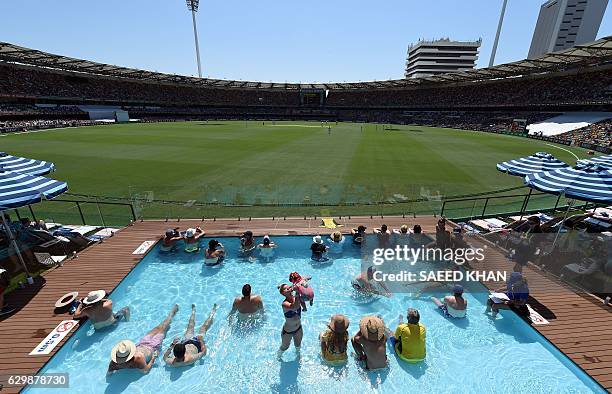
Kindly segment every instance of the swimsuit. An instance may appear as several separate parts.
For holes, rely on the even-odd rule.
[[[192,345],[196,347],[198,353],[202,352],[201,342],[197,336],[195,336],[193,337],[188,339],[184,339],[182,342],[183,345]]]
[[[284,311],[284,315],[287,319],[291,318],[296,317],[296,316],[301,318],[301,314],[302,310],[301,306],[294,310],[292,309],[285,312]],[[288,334],[289,335],[293,335],[300,331],[302,328],[301,323],[300,326],[296,329],[292,331],[286,331],[284,327],[282,330],[282,335]]]

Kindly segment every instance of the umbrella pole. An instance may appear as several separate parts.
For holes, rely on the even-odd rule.
[[[551,252],[553,251],[559,236],[561,230],[563,226],[563,224],[567,218],[568,215],[574,202],[573,198],[569,203],[563,219],[559,225],[559,228],[556,234],[551,248]]]
[[[530,188],[527,196],[523,203],[523,205],[521,209],[521,215],[519,220],[522,220],[523,217],[528,205],[530,198],[532,194],[533,189]]]
[[[3,209],[0,213],[3,222],[11,243],[16,252],[17,252],[18,258],[23,267],[28,278],[31,276],[28,270],[26,265],[19,248],[17,244],[13,234],[7,221]]]

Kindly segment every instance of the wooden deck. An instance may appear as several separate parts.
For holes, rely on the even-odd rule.
[[[334,230],[319,228],[320,219],[282,218],[274,220],[269,219],[237,220],[183,220],[179,222],[150,221],[140,222],[119,231],[113,237],[82,252],[77,259],[66,262],[63,267],[50,270],[32,286],[14,292],[6,297],[10,305],[20,307],[18,312],[0,321],[0,345],[3,350],[0,354],[0,384],[6,384],[6,375],[12,373],[37,373],[61,346],[56,347],[49,356],[28,356],[29,352],[62,320],[71,318],[68,314],[55,315],[53,305],[58,298],[69,291],[78,291],[82,296],[93,289],[113,290],[143,257],[131,254],[144,240],[156,240],[166,228],[178,226],[185,228],[200,225],[211,235],[220,236],[239,235],[243,229],[249,229],[260,236],[266,233],[273,235],[328,234]],[[609,338],[609,329],[612,325],[611,309],[589,295],[580,295],[533,269],[527,268],[525,273],[529,280],[532,296],[539,304],[535,309],[550,321],[550,325],[534,327],[608,390],[612,390],[612,342]],[[398,217],[372,218],[368,217],[336,218],[345,231],[362,223],[371,229],[385,222],[389,227],[396,228],[405,223],[412,225],[419,222],[425,232],[432,232],[437,219],[433,217],[404,218]],[[485,265],[474,269],[511,269],[511,265],[500,252],[489,250]],[[484,283],[491,289],[500,287],[500,283]],[[17,390],[5,387],[2,392],[16,392]]]

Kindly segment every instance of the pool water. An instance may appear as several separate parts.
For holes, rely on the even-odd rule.
[[[442,297],[443,293],[426,294],[418,297],[413,294],[395,294],[390,298],[363,298],[354,293],[349,282],[360,270],[360,253],[353,245],[348,245],[343,256],[324,266],[314,265],[309,258],[310,237],[275,237],[279,247],[273,262],[248,261],[236,256],[238,238],[220,238],[228,251],[226,261],[219,267],[204,267],[202,254],[187,254],[181,251],[168,254],[160,253],[158,244],[111,294],[116,310],[127,305],[131,310],[131,319],[105,331],[95,332],[88,321],[47,364],[43,372],[69,372],[70,389],[61,392],[90,393],[117,393],[238,392],[251,393],[398,392],[410,389],[422,393],[493,392],[558,393],[604,392],[602,388],[512,312],[503,310],[495,321],[484,314],[486,295],[484,291],[471,291],[465,295],[469,303],[468,319],[450,320],[444,318],[429,299],[432,294]],[[389,368],[380,372],[367,372],[351,357],[345,366],[327,366],[320,358],[319,333],[324,330],[331,314],[341,313],[350,318],[350,334],[357,332],[359,319],[367,314],[380,314],[394,331],[400,314],[405,315],[408,306],[420,310],[421,321],[427,328],[427,359],[420,364],[408,364],[400,361],[388,346]],[[196,331],[206,318],[214,303],[219,305],[215,320],[206,337],[208,354],[193,367],[167,368],[160,356],[149,374],[124,370],[107,377],[106,372],[112,347],[121,339],[138,340],[166,317],[175,302],[180,308],[163,343],[163,352],[176,336],[183,337],[193,303],[197,304]],[[276,357],[284,318],[281,309],[282,297],[275,286],[287,281],[291,271],[313,276],[311,283],[315,291],[315,304],[302,314],[304,334],[300,359],[292,346],[279,362]],[[266,312],[264,321],[246,328],[230,325],[226,319],[234,297],[239,296],[243,283],[251,283],[254,293],[263,297]],[[28,392],[43,390],[31,388]]]

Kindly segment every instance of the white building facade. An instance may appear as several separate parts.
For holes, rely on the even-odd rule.
[[[433,41],[419,40],[416,44],[412,44],[408,47],[405,74],[405,78],[413,78],[424,77],[446,73],[473,69],[478,58],[479,48],[481,44],[481,40],[475,41],[452,41],[448,39],[442,39]]]

